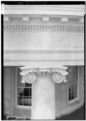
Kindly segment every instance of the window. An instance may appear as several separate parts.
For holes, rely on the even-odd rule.
[[[68,87],[70,88],[68,89],[69,95],[69,101],[75,100],[78,96],[78,66],[72,66],[68,67],[68,76],[67,76],[69,83],[68,81],[69,85]]]
[[[21,82],[22,78],[22,76],[20,74],[20,70],[21,69],[17,68],[17,105],[24,106],[31,106],[32,92],[32,84],[27,83],[23,83]]]

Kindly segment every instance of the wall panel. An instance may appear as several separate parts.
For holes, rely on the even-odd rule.
[[[4,114],[7,115],[5,114],[12,115],[13,114],[12,105],[12,96],[13,98],[12,93],[12,85],[11,87],[12,83],[12,72],[11,68],[7,67],[4,67]]]
[[[55,116],[60,116],[61,114],[61,101],[60,88],[60,84],[55,83]]]

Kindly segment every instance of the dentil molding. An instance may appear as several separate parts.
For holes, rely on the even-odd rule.
[[[78,25],[64,24],[37,24],[39,25],[31,24],[19,24],[13,25],[9,24],[7,25],[8,24],[4,25],[4,29],[8,31],[11,30],[9,31],[13,30],[16,31],[16,30],[20,31],[18,30],[23,31],[28,31],[35,30],[33,31],[38,30],[36,31],[40,30],[44,31],[45,30],[51,30],[56,31],[57,30],[61,30],[66,31],[64,30],[71,31],[78,31],[83,32],[84,30],[84,26],[82,25]]]
[[[4,15],[4,30],[11,31],[13,30],[16,31],[14,30],[18,31],[16,30],[21,31],[27,31],[31,30],[29,31],[35,30],[33,31],[37,30],[35,31],[40,30],[44,31],[47,30],[51,30],[55,31],[57,30],[61,30],[66,31],[64,30],[71,31],[84,31],[84,17],[66,16],[54,16],[50,15],[52,16],[48,15]]]

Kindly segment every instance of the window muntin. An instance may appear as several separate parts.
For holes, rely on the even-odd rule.
[[[32,104],[31,105],[32,99],[32,84],[27,83],[23,83],[21,82],[22,78],[20,74],[20,70],[21,69],[17,68],[17,105],[24,106],[31,106]]]

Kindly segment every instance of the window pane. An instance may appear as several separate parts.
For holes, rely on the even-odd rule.
[[[71,100],[77,97],[77,88],[76,84],[73,84],[69,86],[69,100]]]
[[[20,97],[21,96],[31,97],[31,88],[19,88],[17,89],[17,93]]]
[[[69,82],[69,100],[72,100],[76,98],[77,96],[77,86],[78,82],[77,84],[78,78],[78,66],[70,66],[68,69],[68,74],[67,79]]]
[[[17,104],[23,106],[31,106],[31,98],[32,98],[31,94],[32,96],[31,92],[32,88],[32,84],[27,83],[23,83],[21,82],[22,80],[22,76],[20,74],[20,70],[21,69],[17,68]]]
[[[31,88],[18,88],[18,105],[26,105],[31,106]]]
[[[69,101],[70,100],[74,99],[74,92],[71,92],[69,97]]]
[[[74,84],[72,84],[69,86],[70,90],[74,91]]]
[[[18,105],[24,105],[24,98],[19,96],[18,99]]]
[[[31,98],[29,97],[18,97],[18,105],[26,105],[31,106]]]
[[[32,106],[31,105],[31,99],[29,98],[24,98],[24,105]]]
[[[24,88],[17,88],[17,95],[20,96],[24,96]]]
[[[26,88],[27,87],[31,87],[31,84],[27,83],[25,83]]]

